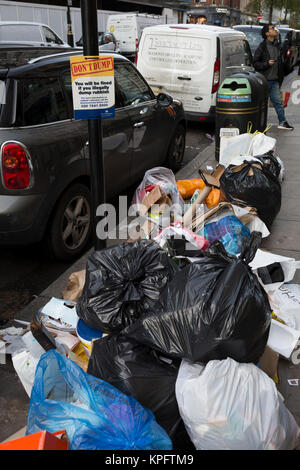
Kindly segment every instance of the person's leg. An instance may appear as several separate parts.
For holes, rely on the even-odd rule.
[[[268,81],[269,89],[269,93],[270,99],[274,106],[275,110],[277,114],[278,120],[280,124],[286,121],[285,113],[284,108],[282,102],[279,84],[279,82],[274,80],[270,80]]]

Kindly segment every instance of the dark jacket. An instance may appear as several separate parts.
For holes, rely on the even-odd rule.
[[[270,57],[267,46],[266,38],[257,48],[254,55],[253,64],[256,70],[266,76],[266,72],[270,67],[269,63]],[[282,49],[278,43],[279,54],[278,55],[278,80],[280,85],[281,85],[286,74]]]

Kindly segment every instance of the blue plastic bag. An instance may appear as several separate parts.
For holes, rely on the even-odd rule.
[[[219,240],[223,245],[226,250],[229,254],[237,255],[241,253],[243,239],[245,236],[250,239],[251,233],[248,227],[242,224],[242,222],[235,216],[227,216],[216,222],[209,223],[204,226],[204,232],[203,236],[212,244],[215,240]]]
[[[41,357],[36,370],[35,379],[30,400],[26,434],[30,434],[44,430],[51,432],[66,430],[69,440],[69,449],[74,450],[80,449],[87,450],[172,450],[172,443],[166,432],[157,423],[152,412],[142,407],[140,403],[132,397],[128,397],[111,385],[85,372],[72,361],[51,349]]]

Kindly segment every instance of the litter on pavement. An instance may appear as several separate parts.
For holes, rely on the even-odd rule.
[[[284,179],[284,167],[276,152],[276,141],[261,132],[221,137],[220,163],[215,167],[199,168],[199,177],[177,181],[172,171],[163,167],[156,167],[146,172],[133,197],[132,205],[141,219],[139,230],[124,243],[90,254],[85,270],[72,273],[66,286],[62,286],[62,299],[53,298],[35,314],[30,325],[0,331],[0,339],[11,352],[14,367],[30,399],[26,435],[61,432],[67,437],[68,449],[213,450],[218,449],[281,450],[295,449],[300,443],[300,429],[278,390],[278,363],[280,356],[290,361],[300,337],[300,285],[291,283],[300,264],[295,259],[276,255],[260,248],[262,238],[268,237],[281,206],[281,186]],[[299,378],[287,381],[292,386],[299,386]]]

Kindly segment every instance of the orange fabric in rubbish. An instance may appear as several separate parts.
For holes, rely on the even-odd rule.
[[[183,199],[187,199],[191,197],[197,189],[201,190],[204,189],[205,185],[204,181],[201,179],[194,178],[196,179],[178,180],[177,183],[177,189],[182,197]]]
[[[213,187],[209,194],[205,200],[205,203],[206,205],[209,209],[215,207],[220,201],[220,190]]]

